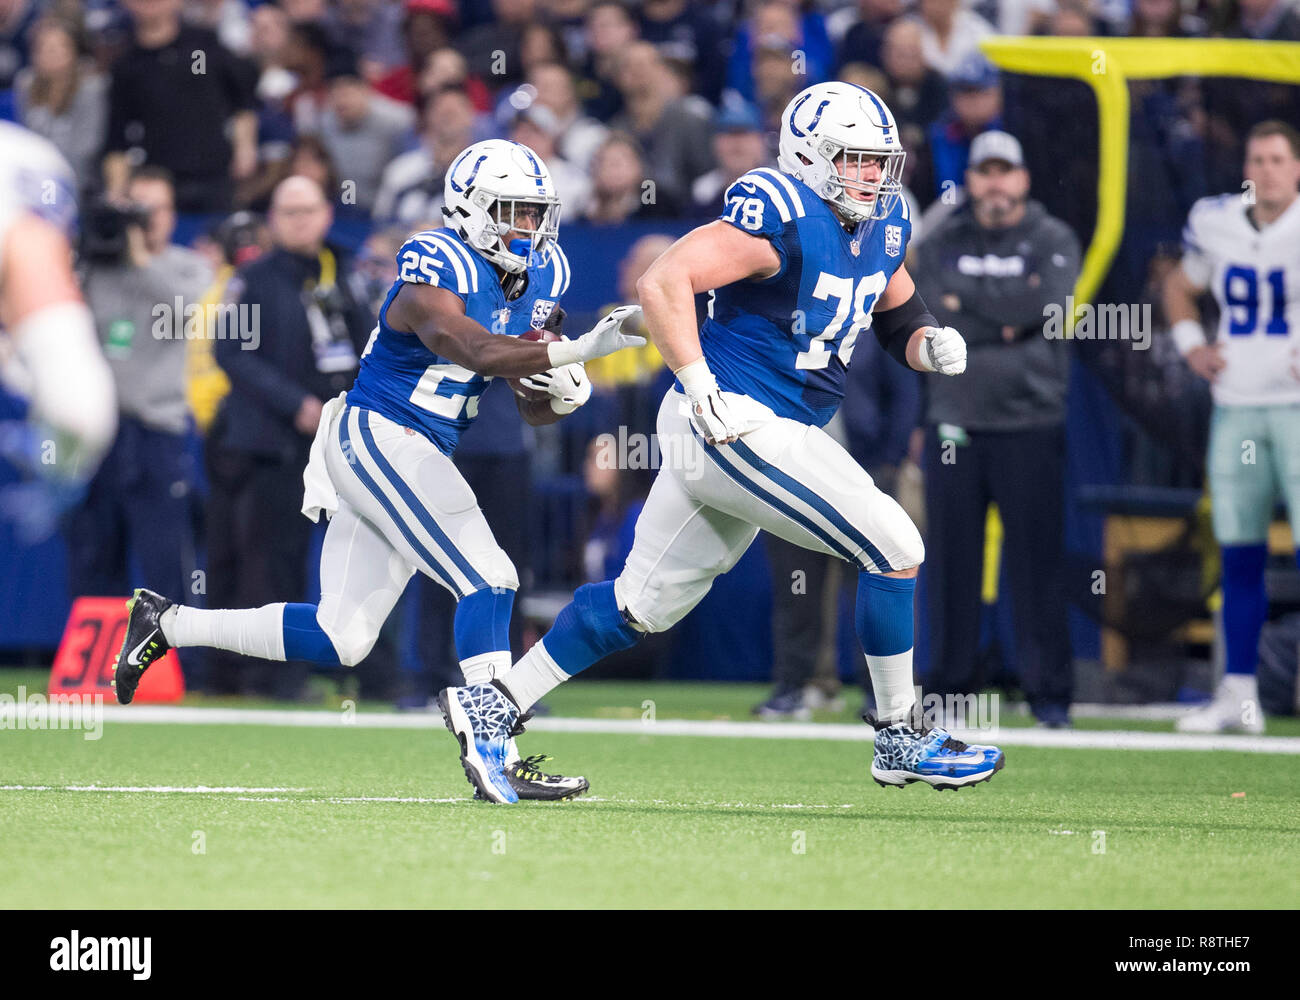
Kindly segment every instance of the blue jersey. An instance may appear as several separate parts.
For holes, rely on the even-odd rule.
[[[780,271],[763,281],[741,281],[716,289],[710,297],[708,316],[701,328],[701,347],[721,389],[747,395],[769,406],[777,415],[822,427],[832,418],[843,398],[847,369],[858,337],[870,329],[873,307],[904,258],[912,230],[905,202],[900,197],[889,217],[860,225],[852,232],[847,231],[831,208],[803,183],[774,169],[762,168],[743,175],[725,192],[723,220],[747,233],[769,240],[780,257]]]
[[[492,379],[464,368],[428,350],[415,334],[392,330],[386,320],[387,309],[404,283],[428,284],[454,291],[465,303],[466,315],[495,335],[518,336],[528,329],[542,329],[569,284],[569,266],[563,252],[554,241],[527,269],[527,284],[520,296],[508,302],[495,269],[448,227],[414,234],[398,250],[399,275],[379,311],[378,323],[366,348],[353,388],[348,393],[348,404],[365,407],[425,435],[446,454],[451,456],[461,435],[477,416],[479,398]]]

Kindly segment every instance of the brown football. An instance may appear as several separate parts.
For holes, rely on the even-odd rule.
[[[523,385],[520,379],[511,378],[507,380],[515,394],[525,400],[534,401],[546,398],[548,394],[531,389]],[[522,340],[548,342],[556,341],[560,339],[559,335],[549,330],[529,328],[518,336]]]

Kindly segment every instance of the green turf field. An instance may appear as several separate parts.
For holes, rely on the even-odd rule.
[[[10,907],[421,907],[461,906],[953,907],[1294,907],[1300,858],[1300,758],[1283,754],[1009,748],[1007,768],[989,784],[956,792],[880,789],[867,778],[869,743],[625,734],[529,733],[522,749],[555,753],[560,767],[591,777],[591,797],[570,803],[496,806],[472,802],[446,730],[108,723],[97,742],[70,731],[0,732],[0,786],[49,786],[50,790],[0,790],[0,843],[8,872],[0,896]],[[290,789],[252,792],[73,791],[87,785]],[[629,693],[570,686],[594,713]],[[650,689],[662,718],[692,693],[668,686]]]

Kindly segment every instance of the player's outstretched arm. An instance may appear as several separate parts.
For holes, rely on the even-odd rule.
[[[744,233],[723,221],[714,221],[691,232],[677,241],[656,260],[636,284],[650,337],[682,386],[691,406],[692,420],[700,434],[712,445],[734,442],[743,431],[741,423],[731,413],[704,358],[700,344],[694,305],[694,295],[742,280],[768,278],[781,270],[780,256],[768,240]]]
[[[405,283],[389,306],[386,319],[393,329],[414,334],[434,353],[479,374],[497,377],[521,378],[575,362],[583,362],[612,353],[625,347],[644,345],[644,338],[621,333],[621,324],[640,310],[634,306],[620,307],[577,340],[542,342],[495,335],[465,314],[464,301],[450,290],[419,283]]]
[[[938,322],[929,312],[916,290],[914,282],[904,264],[894,273],[881,296],[873,314],[873,327],[883,347],[897,360],[918,371],[954,375],[962,373],[966,366],[966,347],[964,339],[953,327],[938,327]]]
[[[115,435],[117,418],[116,396],[111,372],[98,343],[93,317],[83,300],[71,265],[72,254],[67,238],[57,226],[33,215],[26,215],[11,223],[0,252],[0,322],[9,330],[19,364],[13,374],[17,389],[30,397],[32,414],[62,438],[51,468],[54,474],[71,478],[88,478]]]

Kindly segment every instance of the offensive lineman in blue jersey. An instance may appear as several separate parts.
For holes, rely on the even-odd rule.
[[[761,528],[809,549],[837,555],[859,568],[856,626],[868,663],[878,708],[872,775],[883,786],[920,781],[942,789],[988,780],[1005,762],[999,748],[961,743],[941,729],[924,726],[912,679],[913,591],[924,549],[918,532],[896,501],[881,492],[847,452],[821,430],[839,406],[856,339],[871,326],[890,355],[917,370],[958,376],[965,369],[966,345],[955,329],[936,327],[902,262],[911,227],[900,182],[904,157],[893,116],[873,92],[847,84],[826,82],[797,94],[783,113],[778,170],[759,169],[742,176],[726,191],[723,217],[686,235],[661,256],[637,285],[651,337],[678,378],[659,409],[660,452],[668,456],[645,503],[626,565],[617,580],[582,587],[548,632],[508,673],[491,684],[448,689],[439,695],[450,728],[460,737],[462,764],[482,795],[498,802],[515,801],[500,768],[512,720],[552,688],[607,654],[631,645],[641,634],[669,629],[703,598],[715,577],[733,567]],[[692,295],[710,291],[709,318],[697,329]]]
[[[304,514],[316,521],[323,510],[330,517],[321,557],[320,604],[275,604],[251,610],[203,610],[176,605],[147,590],[136,590],[114,679],[119,701],[129,704],[144,670],[170,647],[209,646],[275,660],[300,659],[353,666],[367,656],[388,616],[417,568],[457,596],[454,632],[458,658],[468,684],[485,683],[510,667],[508,628],[518,580],[513,564],[497,543],[469,486],[450,459],[460,436],[477,415],[479,397],[493,377],[519,379],[530,392],[516,394],[521,415],[531,424],[551,423],[585,403],[591,391],[583,363],[646,340],[621,333],[620,325],[639,308],[622,306],[577,340],[534,341],[519,339],[528,330],[555,329],[563,315],[557,305],[569,282],[569,266],[556,240],[560,207],[549,172],[531,148],[501,139],[470,145],[453,163],[445,179],[446,227],[414,234],[398,251],[399,277],[386,297],[352,389],[326,404],[305,474]],[[513,741],[524,720],[515,713],[500,778],[517,798],[560,799],[583,793],[588,781],[543,774],[540,755],[520,760]]]

